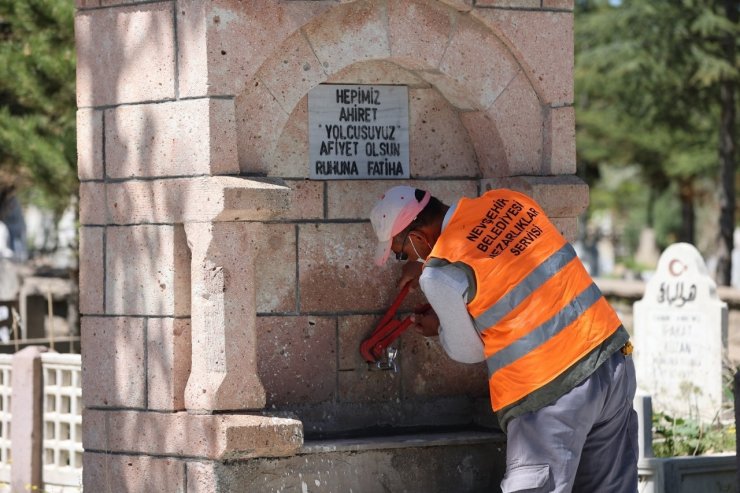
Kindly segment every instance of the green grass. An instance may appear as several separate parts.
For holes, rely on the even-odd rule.
[[[703,425],[693,420],[672,417],[666,414],[658,412],[653,415],[653,452],[656,457],[692,456],[726,452],[736,452],[736,433],[734,424],[724,425],[714,423],[710,425]]]

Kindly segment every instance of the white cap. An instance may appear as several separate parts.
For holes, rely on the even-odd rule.
[[[408,186],[396,186],[387,191],[373,208],[370,214],[371,222],[379,241],[375,256],[375,263],[380,266],[386,262],[390,252],[393,237],[402,231],[417,217],[418,213],[422,211],[429,201],[431,196],[427,191],[419,202],[415,195],[416,189]]]

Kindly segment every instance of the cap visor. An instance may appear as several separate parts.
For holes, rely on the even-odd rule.
[[[375,264],[379,266],[383,266],[386,262],[389,256],[391,248],[392,240],[386,241],[380,241],[377,246],[375,256]]]

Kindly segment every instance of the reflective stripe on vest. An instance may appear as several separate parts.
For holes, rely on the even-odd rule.
[[[602,297],[601,292],[595,284],[591,284],[590,286],[561,310],[552,318],[502,350],[497,352],[486,359],[489,379],[497,371],[529,353],[550,339],[572,323]]]
[[[566,243],[561,249],[557,251],[528,275],[513,289],[487,310],[474,319],[475,327],[481,332],[496,324],[533,292],[558,272],[576,257],[576,252],[570,244]]]
[[[574,250],[531,198],[509,190],[493,190],[476,199],[461,199],[430,254],[429,267],[442,262],[473,271],[477,287],[475,295],[466,306],[482,339],[488,367],[492,406],[496,411],[513,404],[552,381],[614,333],[621,323],[577,257]]]

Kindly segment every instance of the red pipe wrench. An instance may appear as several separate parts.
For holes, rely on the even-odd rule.
[[[398,320],[394,318],[398,309],[411,288],[408,282],[400,292],[393,303],[382,318],[381,318],[372,334],[360,344],[360,352],[364,359],[369,363],[375,363],[381,369],[388,369],[395,368],[394,362],[397,352],[391,348],[387,348],[413,323],[410,315],[402,320]],[[429,304],[425,304],[413,311],[417,314],[423,314],[432,308]],[[381,360],[387,356],[387,361]]]

